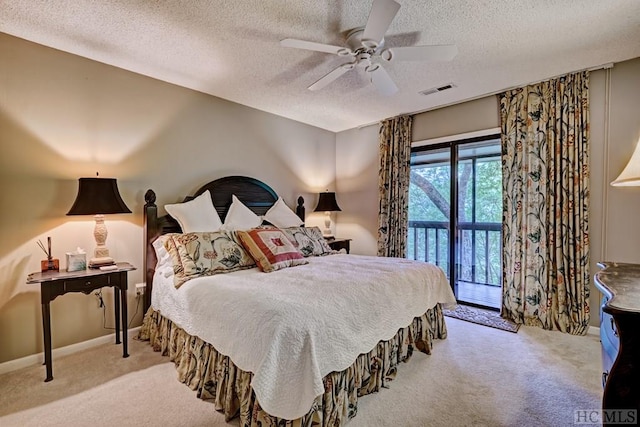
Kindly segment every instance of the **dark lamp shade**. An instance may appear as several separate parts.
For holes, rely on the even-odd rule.
[[[110,178],[79,178],[79,185],[76,200],[67,215],[86,215],[107,214],[132,213],[126,205],[119,194],[116,179]]]
[[[338,206],[336,201],[335,192],[323,192],[319,194],[319,198],[318,203],[314,211],[317,212],[321,211],[325,212],[336,211],[341,211],[340,207]]]

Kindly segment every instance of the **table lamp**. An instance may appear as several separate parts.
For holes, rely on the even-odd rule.
[[[318,203],[314,211],[317,212],[325,212],[325,220],[324,222],[325,228],[323,231],[323,237],[328,238],[334,238],[331,228],[331,212],[336,211],[341,211],[340,207],[338,206],[336,201],[335,192],[327,192],[329,191],[319,193],[319,198]]]
[[[79,184],[77,196],[75,201],[67,215],[94,215],[95,222],[94,235],[96,243],[96,247],[94,251],[94,258],[89,260],[89,267],[97,267],[114,264],[114,260],[110,257],[109,250],[105,245],[108,233],[104,220],[104,214],[132,213],[126,205],[119,194],[116,179],[110,178],[97,178],[79,178]]]

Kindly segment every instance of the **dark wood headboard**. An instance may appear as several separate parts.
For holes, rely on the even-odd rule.
[[[202,186],[191,196],[185,197],[184,202],[191,200],[209,189],[213,203],[223,223],[226,216],[234,195],[244,204],[258,215],[264,215],[278,198],[277,193],[265,183],[254,178],[242,176],[228,176],[210,182]],[[153,289],[153,278],[157,261],[155,251],[152,245],[153,241],[161,235],[169,233],[178,233],[182,231],[177,221],[169,215],[158,217],[158,210],[156,204],[156,193],[150,189],[145,193],[144,220],[144,256],[146,291],[144,295],[144,314],[151,305],[151,297]],[[304,199],[300,196],[297,201],[296,213],[304,223],[305,217]]]

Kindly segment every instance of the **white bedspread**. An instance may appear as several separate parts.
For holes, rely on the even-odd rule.
[[[443,271],[430,264],[402,259],[339,254],[325,257],[309,257],[310,264],[267,273],[254,269],[190,280],[177,290],[173,285],[173,279],[168,272],[156,271],[151,306],[185,330],[211,344],[221,353],[228,356],[240,369],[254,373],[252,385],[261,406],[269,414],[287,419],[299,418],[308,412],[315,397],[324,392],[323,377],[333,371],[341,371],[353,364],[359,354],[371,351],[379,341],[391,339],[400,328],[408,326],[416,316],[420,316],[440,302],[449,307],[456,302]]]

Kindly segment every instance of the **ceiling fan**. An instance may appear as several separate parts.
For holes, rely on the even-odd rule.
[[[457,47],[453,45],[429,45],[385,48],[384,36],[400,8],[400,4],[393,0],[374,0],[366,25],[367,26],[354,29],[347,36],[346,47],[342,47],[295,39],[285,39],[280,42],[281,46],[334,54],[344,57],[350,61],[339,66],[308,87],[309,90],[315,91],[323,88],[347,72],[356,68],[362,68],[370,78],[371,82],[381,94],[389,96],[397,92],[398,88],[382,65],[400,61],[447,61],[453,59],[457,53]]]

